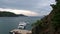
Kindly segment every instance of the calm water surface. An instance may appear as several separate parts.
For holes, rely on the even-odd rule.
[[[32,26],[30,25],[33,23],[37,20],[41,19],[41,17],[0,17],[0,34],[9,34],[9,30],[10,32],[13,28],[14,29],[18,27],[19,22],[29,22],[29,26],[28,24],[26,28],[28,30],[31,30]]]

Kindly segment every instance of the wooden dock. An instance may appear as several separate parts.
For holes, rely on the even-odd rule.
[[[32,32],[28,30],[23,30],[19,29],[15,29],[11,31],[10,30],[10,34],[31,34]]]

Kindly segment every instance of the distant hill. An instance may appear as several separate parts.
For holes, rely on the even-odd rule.
[[[26,16],[22,14],[18,14],[18,15],[14,13],[5,11],[0,11],[0,17],[15,17],[24,16]]]
[[[28,17],[26,15],[22,14],[18,14],[18,16]]]

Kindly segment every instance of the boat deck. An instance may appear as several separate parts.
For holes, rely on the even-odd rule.
[[[32,32],[28,30],[23,30],[19,29],[15,29],[11,31],[9,31],[13,34],[31,34]]]

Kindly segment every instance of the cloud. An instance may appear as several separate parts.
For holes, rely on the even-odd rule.
[[[0,0],[0,8],[1,8],[14,9],[25,10],[29,10],[35,12],[40,13],[40,15],[47,15],[47,13],[51,12],[52,8],[51,9],[50,4],[54,4],[55,2],[55,0]],[[45,14],[42,14],[43,13]]]
[[[22,14],[30,16],[38,16],[39,14],[35,12],[27,10],[23,10],[11,9],[6,9],[0,8],[0,11],[3,11],[12,12],[16,14]]]

